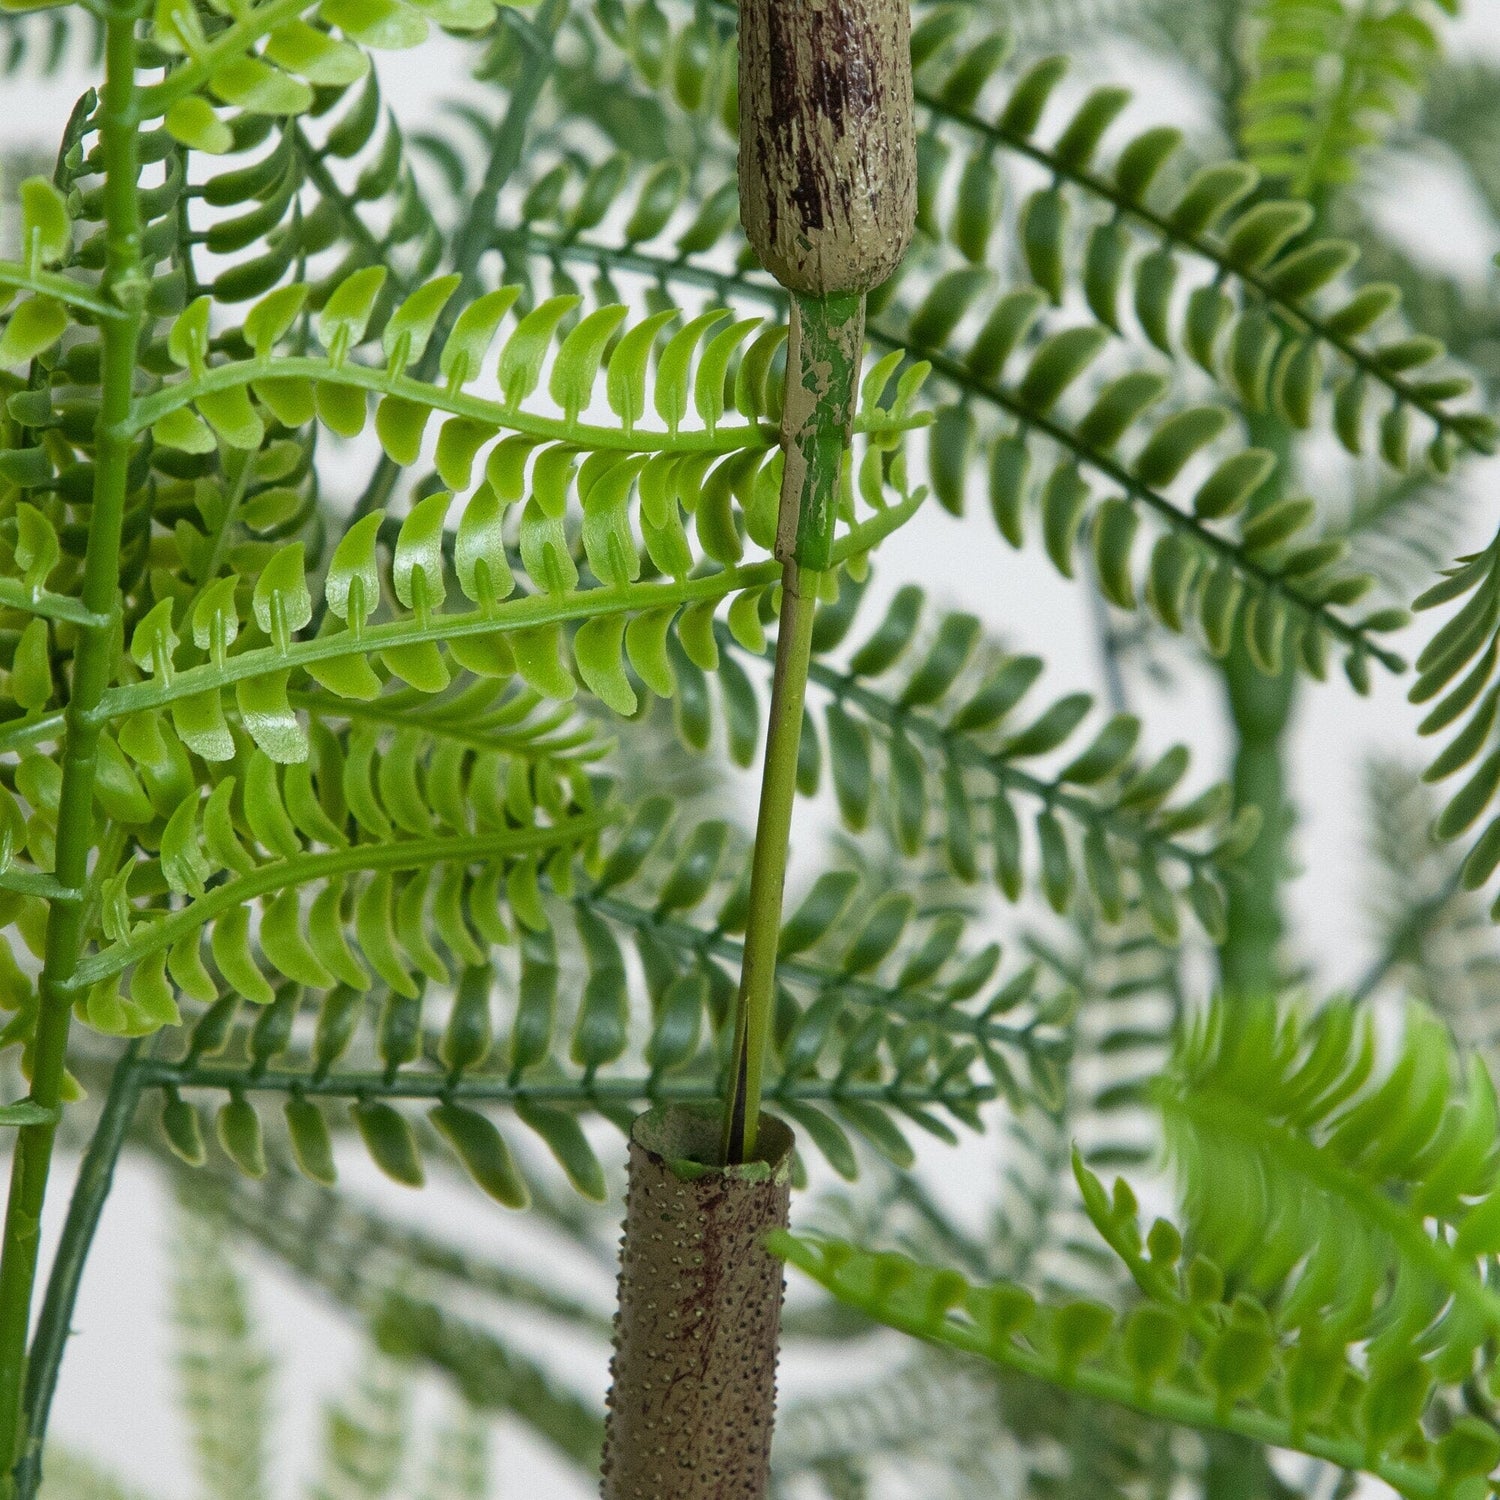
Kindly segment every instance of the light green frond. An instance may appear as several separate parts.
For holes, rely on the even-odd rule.
[[[269,1461],[272,1438],[271,1386],[274,1368],[256,1330],[246,1284],[230,1260],[222,1222],[185,1209],[179,1213],[171,1311],[177,1334],[177,1367],[182,1407],[188,1423],[199,1484],[206,1500],[264,1500],[270,1493]]]
[[[1293,195],[1308,198],[1349,185],[1357,176],[1360,160],[1411,111],[1441,50],[1441,24],[1458,13],[1458,0],[1262,0],[1255,9],[1252,69],[1241,97],[1241,141],[1249,158],[1270,178],[1285,181]]]
[[[411,1393],[402,1371],[391,1361],[378,1355],[363,1360],[360,1374],[349,1394],[324,1406],[319,1478],[308,1489],[308,1500],[384,1500],[397,1494],[411,1443]]]
[[[44,1481],[41,1491],[42,1500],[146,1500],[144,1493],[94,1461],[54,1441],[48,1445],[44,1463]]]

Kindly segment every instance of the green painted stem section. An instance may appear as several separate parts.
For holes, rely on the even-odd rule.
[[[783,563],[782,598],[740,984],[736,1004],[731,1080],[725,1111],[723,1161],[729,1165],[742,1162],[754,1154],[766,1055],[774,1010],[775,976],[803,713],[819,582],[831,562],[841,471],[851,432],[863,341],[864,297],[797,297],[793,298],[782,431],[785,460],[776,550]]]
[[[98,125],[102,157],[106,258],[101,294],[123,314],[103,322],[102,399],[96,430],[96,469],[81,601],[97,621],[80,629],[65,725],[55,875],[69,895],[49,905],[29,1099],[54,1113],[60,1106],[71,1010],[65,986],[79,962],[85,936],[84,892],[94,840],[92,802],[100,727],[91,715],[107,688],[113,665],[113,616],[118,608],[118,568],[127,485],[136,349],[148,284],[141,265],[138,178],[137,7],[110,8],[106,22],[105,71]],[[55,1119],[20,1128],[14,1150],[0,1261],[0,1433],[6,1494],[15,1495],[14,1464],[25,1443],[20,1427],[26,1344],[39,1245],[40,1222],[56,1130]]]

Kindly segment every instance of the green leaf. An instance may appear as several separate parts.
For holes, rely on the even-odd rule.
[[[601,1203],[607,1199],[607,1188],[602,1168],[574,1116],[552,1107],[525,1100],[517,1101],[516,1114],[527,1126],[539,1135],[562,1167],[572,1185],[585,1197]]]
[[[1064,330],[1048,338],[1037,348],[1019,385],[1018,394],[1025,405],[1039,414],[1045,414],[1055,405],[1069,385],[1074,382],[1102,351],[1108,338],[1107,332],[1096,325],[1086,325]]]
[[[51,181],[41,175],[23,179],[18,188],[21,213],[20,257],[30,267],[53,266],[67,259],[72,247],[72,227],[65,199]]]
[[[1171,483],[1196,453],[1220,435],[1230,423],[1229,413],[1220,407],[1197,407],[1178,413],[1164,421],[1154,432],[1135,460],[1135,472],[1142,482],[1153,487],[1161,487]]]
[[[489,1196],[506,1207],[522,1210],[530,1204],[530,1193],[500,1132],[486,1117],[471,1109],[451,1103],[442,1103],[429,1110],[429,1119],[452,1148],[475,1183]]]
[[[25,299],[14,307],[0,337],[0,365],[16,366],[30,361],[57,342],[68,327],[68,317],[64,304],[50,297],[37,295]]]
[[[391,1180],[403,1186],[422,1187],[426,1179],[415,1137],[405,1116],[390,1105],[381,1101],[366,1101],[353,1104],[350,1112],[363,1143],[373,1162]]]

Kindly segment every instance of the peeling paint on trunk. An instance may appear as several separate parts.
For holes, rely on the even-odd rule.
[[[740,169],[741,216],[749,239],[766,268],[788,289],[814,295],[866,292],[883,283],[899,264],[913,232],[916,198],[916,159],[908,0],[741,0],[739,53]]]

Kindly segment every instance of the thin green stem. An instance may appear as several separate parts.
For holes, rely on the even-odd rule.
[[[55,873],[68,896],[49,905],[29,1099],[52,1113],[60,1107],[71,1011],[66,985],[78,965],[85,938],[83,901],[94,840],[93,796],[100,727],[92,715],[106,689],[113,666],[113,617],[118,609],[120,544],[128,483],[137,346],[148,286],[141,259],[138,177],[137,7],[111,8],[106,24],[105,71],[98,126],[102,158],[106,264],[101,289],[105,299],[122,313],[103,322],[101,406],[96,429],[94,486],[81,600],[96,621],[80,627],[63,749]],[[56,1129],[55,1119],[22,1127],[15,1145],[0,1261],[0,1448],[8,1493],[22,1438],[20,1423],[26,1345],[39,1245],[40,1224]]]
[[[117,321],[123,316],[122,309],[101,299],[92,288],[59,273],[30,269],[16,262],[0,261],[0,287],[7,286],[50,297],[107,321]]]
[[[433,410],[468,417],[497,428],[552,441],[565,441],[586,449],[639,453],[664,451],[729,453],[772,442],[772,433],[759,422],[720,424],[712,434],[705,428],[673,433],[638,429],[628,434],[620,427],[593,425],[526,411],[378,367],[350,362],[338,366],[319,356],[276,356],[223,363],[207,368],[200,376],[176,381],[138,403],[132,424],[137,432],[202,396],[269,379],[304,379],[398,397]]]
[[[41,589],[32,589],[16,578],[0,579],[0,606],[37,616],[83,626],[108,625],[108,617],[100,619],[74,598]]]
[[[605,829],[619,814],[608,812],[569,819],[549,827],[443,838],[405,839],[308,854],[272,863],[206,891],[187,906],[160,919],[129,940],[117,942],[78,965],[63,987],[69,996],[122,971],[145,955],[167,946],[231,908],[278,890],[357,872],[417,869],[443,863],[463,863],[529,853],[583,842]]]
[[[397,620],[295,641],[283,652],[271,645],[228,657],[222,667],[207,663],[177,672],[169,684],[152,680],[113,688],[101,698],[93,714],[100,722],[164,705],[194,694],[275,672],[351,656],[366,656],[398,646],[496,634],[618,613],[631,613],[714,599],[775,582],[780,569],[773,559],[695,578],[581,590],[558,595],[536,594],[507,600],[487,610]],[[915,496],[874,514],[840,538],[832,551],[836,562],[869,550],[913,515],[922,501]],[[13,740],[0,733],[0,751],[39,737],[30,726]]]
[[[864,330],[864,296],[798,297],[793,299],[782,432],[785,461],[776,550],[784,565],[778,637],[752,867],[743,965],[736,1005],[731,1078],[724,1119],[723,1160],[734,1164],[754,1156],[764,1065],[774,1008],[776,962],[816,600],[823,573],[834,560],[833,540],[840,477],[852,426]]]
[[[736,1014],[733,1081],[726,1115],[724,1157],[728,1163],[741,1162],[754,1153],[766,1052],[774,1003],[775,975],[806,684],[816,606],[817,574],[804,574],[793,559],[784,566],[782,600],[766,751],[752,862],[748,921]]]
[[[25,1396],[25,1442],[16,1467],[16,1500],[32,1500],[42,1479],[42,1457],[49,1414],[85,1263],[113,1181],[114,1171],[142,1089],[139,1059],[140,1041],[131,1043],[115,1068],[100,1119],[84,1155],[51,1271],[28,1361]]]
[[[269,1093],[352,1099],[379,1098],[462,1100],[491,1103],[632,1104],[645,1100],[660,1102],[708,1102],[721,1097],[721,1083],[713,1077],[683,1078],[667,1076],[557,1079],[533,1082],[514,1080],[508,1073],[454,1077],[445,1072],[404,1070],[392,1075],[384,1071],[319,1074],[283,1068],[256,1070],[247,1066],[187,1062],[144,1064],[143,1080],[146,1087]],[[905,1106],[984,1103],[996,1097],[993,1086],[956,1079],[949,1083],[918,1087],[888,1083],[859,1083],[799,1075],[767,1080],[766,1097],[796,1101],[854,1101]]]

